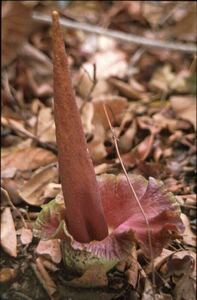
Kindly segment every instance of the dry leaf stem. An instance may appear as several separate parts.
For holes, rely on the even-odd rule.
[[[48,273],[45,269],[40,258],[37,258],[36,260],[36,264],[32,263],[31,262],[31,266],[36,276],[46,291],[49,296],[51,300],[55,300],[54,295],[57,291],[57,288],[54,282],[50,277]]]
[[[196,46],[193,44],[186,44],[180,43],[170,42],[159,40],[155,40],[139,36],[132,34],[127,34],[123,32],[107,29],[97,26],[90,24],[73,21],[64,18],[60,18],[60,22],[62,26],[64,26],[68,28],[80,30],[88,32],[106,36],[120,40],[126,42],[135,43],[141,45],[145,47],[155,47],[164,49],[180,51],[184,52],[195,53],[196,51]],[[35,12],[34,14],[33,12],[33,19],[39,21],[47,23],[51,23],[51,19],[49,16]]]
[[[149,244],[151,261],[152,276],[153,284],[154,300],[155,298],[155,292],[154,290],[156,285],[155,284],[155,276],[154,261],[153,254],[152,243],[151,230],[149,222],[142,206],[140,202],[133,186],[129,178],[120,154],[117,141],[117,137],[116,136],[110,120],[109,117],[105,104],[103,104],[104,111],[113,137],[114,143],[116,150],[120,163],[125,175],[129,186],[140,209],[145,221],[147,227],[147,231]]]

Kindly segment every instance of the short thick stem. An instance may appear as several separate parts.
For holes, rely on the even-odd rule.
[[[59,17],[57,12],[53,12],[53,54],[54,76],[54,110],[56,129],[56,135],[58,151],[59,170],[66,210],[66,221],[69,231],[78,242],[88,242],[92,240],[101,240],[107,236],[107,225],[104,217],[103,210],[97,185],[96,178],[92,162],[88,152],[79,112],[76,103],[73,90],[69,72],[68,62],[65,50],[63,38],[59,23]]]

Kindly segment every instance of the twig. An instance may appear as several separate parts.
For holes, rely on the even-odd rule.
[[[28,300],[33,300],[33,299],[26,295],[21,292],[18,291],[14,291],[14,294],[20,297],[21,300],[23,299]]]
[[[12,202],[7,191],[1,187],[1,196],[2,196],[6,199],[8,203],[11,207],[20,217],[24,227],[27,228],[28,228],[28,227],[24,218],[22,214],[19,209],[15,207],[15,206]]]
[[[142,45],[145,47],[155,47],[165,49],[181,51],[185,52],[194,53],[196,52],[196,46],[193,44],[186,44],[182,43],[168,42],[160,40],[155,40],[147,38],[132,34],[127,34],[123,32],[107,29],[97,26],[90,24],[74,21],[69,20],[64,18],[60,18],[60,23],[62,26],[70,28],[84,31],[97,34],[99,35],[103,35],[123,41],[137,44]],[[33,12],[33,18],[34,20],[46,23],[51,23],[51,17],[37,12]]]
[[[11,119],[7,118],[2,117],[1,120],[3,126],[7,126],[7,127],[12,129],[13,130],[18,134],[18,133],[21,134],[21,135],[29,138],[36,142],[38,145],[39,146],[45,149],[49,150],[55,154],[57,154],[57,150],[56,147],[51,144],[44,142],[43,142],[36,136],[26,129],[24,128],[14,120],[9,120]]]
[[[148,238],[150,251],[151,263],[152,274],[153,286],[153,292],[155,289],[155,281],[154,264],[154,260],[153,256],[152,245],[151,230],[150,225],[143,208],[140,202],[133,186],[129,178],[120,154],[117,141],[117,138],[114,132],[114,129],[111,124],[108,114],[105,104],[103,104],[104,111],[108,122],[113,136],[114,142],[114,143],[119,160],[125,175],[129,186],[140,209],[145,221],[147,228]],[[155,298],[155,292],[154,294],[154,300]]]
[[[51,300],[53,300],[55,299],[55,295],[53,295],[57,292],[57,288],[54,282],[50,277],[48,273],[45,269],[40,259],[38,257],[36,260],[36,264],[32,263],[30,264],[35,274],[45,290],[49,296]]]

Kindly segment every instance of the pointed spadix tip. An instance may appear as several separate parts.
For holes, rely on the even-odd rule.
[[[59,19],[59,13],[58,12],[54,10],[52,13],[53,22],[54,21],[58,21]]]

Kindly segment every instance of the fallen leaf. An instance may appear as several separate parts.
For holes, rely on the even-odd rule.
[[[55,126],[54,119],[52,115],[52,109],[49,107],[42,107],[39,111],[37,125],[37,137],[38,137],[40,141],[45,142],[56,143],[55,130]]]
[[[43,241],[41,240],[38,244],[37,249],[36,247],[36,252],[39,256],[40,255],[46,256],[46,258],[49,257],[49,259],[53,262],[57,264],[60,263],[60,262],[62,258],[60,247],[60,243],[58,239],[52,239],[54,240]]]
[[[11,212],[10,208],[8,207],[6,207],[2,213],[1,218],[1,245],[5,252],[9,254],[10,256],[17,257],[17,243],[15,227]]]
[[[33,236],[32,230],[24,227],[21,229],[20,237],[21,243],[24,245],[30,244],[32,242]]]
[[[173,281],[175,285],[174,292],[173,290],[174,298],[176,300],[186,299],[195,300],[196,298],[196,254],[191,251],[187,251],[183,250],[185,251],[180,251],[175,253],[167,263],[167,276],[172,278]]]
[[[2,268],[0,271],[0,283],[6,283],[12,280],[16,277],[17,273],[17,270],[12,268]]]
[[[174,111],[176,112],[177,116],[188,121],[192,123],[195,129],[196,129],[196,122],[197,118],[196,111],[196,102],[194,97],[190,96],[184,96],[186,97],[180,96],[171,96],[170,99],[171,104]]]
[[[129,264],[129,267],[125,273],[125,274],[127,277],[128,283],[135,289],[137,284],[138,278],[138,274],[139,268],[137,258],[137,252],[135,247],[133,247],[132,251],[131,249],[131,254],[128,258],[127,260],[127,264]]]
[[[44,193],[43,198],[48,199],[46,198],[50,199],[48,198],[52,199],[54,198],[60,193],[61,189],[61,184],[58,184],[56,183],[51,182],[46,185]]]
[[[187,77],[189,76],[188,73],[182,72],[178,73],[180,74],[173,73],[171,65],[167,64],[162,67],[158,68],[153,75],[149,84],[150,88],[154,90],[159,90],[167,93],[170,91],[174,91],[182,93],[184,92],[188,92],[188,90],[186,82]]]
[[[135,121],[133,121],[130,127],[126,130],[124,134],[119,137],[119,142],[118,144],[121,151],[121,153],[125,153],[131,150],[137,130],[137,126]]]
[[[107,277],[105,268],[101,265],[97,265],[95,266],[91,266],[81,277],[72,279],[71,281],[67,281],[66,283],[70,286],[75,287],[92,288],[99,287],[103,287],[108,285],[108,279]]]
[[[107,107],[109,112],[109,116],[112,123],[116,120],[116,123],[120,124],[124,112],[128,106],[127,99],[123,97],[117,96],[110,95],[106,96],[102,96],[94,98],[93,99],[92,101],[94,105],[94,116],[93,123],[96,127],[97,122],[102,124],[104,128],[109,128],[109,125],[107,121],[106,116],[104,112],[103,105],[104,103]]]
[[[116,49],[114,50],[110,50],[103,52],[96,53],[94,57],[94,62],[96,65],[96,76],[98,80],[103,79],[105,79],[111,76],[117,76],[121,78],[121,77],[125,76],[125,75],[127,71],[127,65],[124,52]],[[93,69],[92,64],[93,66],[93,61],[84,64],[83,67],[87,72],[89,74],[90,78],[93,78]]]
[[[39,278],[44,288],[48,294],[51,300],[55,300],[56,298],[55,294],[57,293],[57,287],[55,283],[50,276],[46,270],[43,264],[41,259],[39,258],[37,258],[36,261],[36,268],[34,267],[36,274]]]
[[[185,227],[185,231],[184,231],[182,236],[183,238],[183,242],[188,245],[195,247],[196,247],[196,236],[192,231],[190,227],[190,224],[189,219],[186,215],[182,213],[181,216],[181,218]]]
[[[190,8],[184,16],[174,25],[166,29],[165,33],[165,37],[168,39],[174,37],[180,39],[182,39],[188,41],[195,41],[196,35],[196,30],[197,26],[196,19],[196,8],[194,3],[193,2],[194,5],[193,6],[191,2]]]
[[[137,99],[137,100],[142,98],[142,93],[134,89],[130,84],[126,83],[121,80],[114,78],[109,78],[108,81],[111,84],[116,88],[117,88],[120,93],[121,94],[126,97],[130,99]]]
[[[82,108],[81,111],[81,119],[83,127],[83,129],[85,134],[92,134],[94,130],[93,122],[94,112],[94,106],[92,102],[86,102]]]
[[[46,192],[46,188],[48,184],[52,182],[57,180],[58,176],[57,170],[56,166],[52,164],[52,165],[47,166],[40,169],[34,174],[30,180],[19,189],[19,194],[22,199],[26,202],[31,205],[39,206],[43,204],[44,202],[44,193]]]
[[[36,169],[40,167],[56,161],[56,156],[51,152],[47,150],[37,147],[26,147],[28,148],[20,149],[15,149],[14,148],[12,152],[6,154],[2,154],[1,166],[3,171],[9,170],[10,168],[11,167],[21,171],[28,171]]]
[[[154,135],[152,134],[150,135],[149,135],[141,142],[134,148],[129,152],[123,155],[122,154],[122,159],[125,164],[127,165],[136,164],[140,162],[145,160],[149,155],[152,149],[153,144],[154,140]]]

